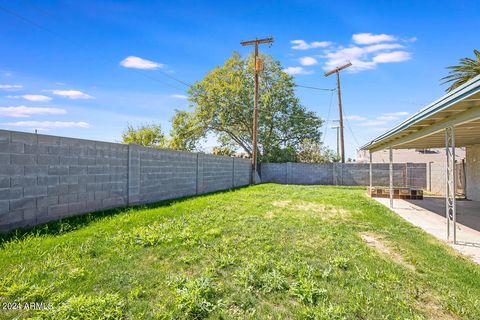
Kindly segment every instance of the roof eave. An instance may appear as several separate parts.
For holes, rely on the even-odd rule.
[[[379,136],[361,147],[360,150],[367,150],[374,149],[379,144],[386,141],[390,137],[435,113],[440,111],[461,100],[479,91],[480,91],[480,76],[477,76],[466,83],[462,85],[426,106],[418,112],[390,130]]]

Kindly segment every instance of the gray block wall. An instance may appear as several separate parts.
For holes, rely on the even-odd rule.
[[[33,225],[92,211],[134,204],[144,203],[226,189],[249,184],[251,168],[249,160],[169,150],[162,150],[137,146],[10,131],[0,130],[0,227],[2,231],[24,226]]]
[[[202,192],[212,192],[220,190],[228,189],[229,187],[233,187],[234,183],[233,177],[234,171],[233,163],[233,158],[230,157],[216,156],[204,154],[202,155],[203,165],[203,172],[202,181],[199,187]]]
[[[233,179],[234,183],[234,187],[244,186],[250,184],[251,172],[251,161],[249,160],[237,158],[233,158],[233,163],[232,165],[234,169]]]
[[[197,154],[170,150],[161,150],[150,148],[141,148],[139,157],[140,165],[140,203],[147,203],[162,200],[192,195],[197,193],[196,181],[197,161]]]
[[[353,163],[308,164],[304,163],[266,163],[261,165],[262,182],[270,182],[290,184],[316,184],[335,185],[358,186],[369,186],[369,164]],[[422,188],[426,188],[426,164],[420,163],[396,163],[393,165],[394,181],[394,185],[399,187],[406,186]],[[373,163],[373,185],[380,186],[389,186],[389,164],[379,163]]]
[[[289,183],[296,184],[333,184],[333,166],[330,164],[318,164],[314,165],[302,163],[287,163],[287,178]]]
[[[466,195],[467,199],[476,201],[480,201],[480,144],[475,145],[467,146],[466,153]]]

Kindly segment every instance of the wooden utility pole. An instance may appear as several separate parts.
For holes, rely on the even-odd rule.
[[[268,38],[258,39],[247,41],[239,43],[243,46],[255,45],[254,62],[254,108],[253,115],[252,146],[252,167],[251,184],[255,183],[255,179],[257,171],[257,140],[258,118],[258,100],[259,74],[261,67],[261,62],[258,57],[258,48],[259,44],[267,43],[271,45],[274,41],[272,37]]]
[[[324,76],[326,77],[336,72],[337,86],[338,103],[339,109],[339,124],[340,132],[341,152],[341,162],[345,164],[345,157],[344,136],[343,118],[342,103],[341,98],[340,79],[340,75],[339,73],[340,71],[349,67],[352,65],[349,61],[348,63],[341,66],[339,66],[325,73]]]

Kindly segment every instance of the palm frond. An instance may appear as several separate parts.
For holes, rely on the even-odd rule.
[[[460,59],[458,65],[449,66],[445,68],[450,70],[446,76],[441,78],[440,81],[444,81],[440,84],[453,83],[445,91],[449,92],[462,85],[480,74],[480,51],[473,49],[476,59],[473,59],[468,57]]]

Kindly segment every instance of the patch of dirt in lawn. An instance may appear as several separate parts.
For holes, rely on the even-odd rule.
[[[419,310],[421,310],[425,312],[428,319],[435,320],[439,319],[446,320],[455,320],[460,319],[460,318],[444,310],[440,307],[439,308],[438,304],[430,300],[428,301],[421,301],[418,305]]]
[[[415,267],[411,264],[406,261],[399,253],[393,250],[386,240],[382,239],[380,235],[373,233],[369,233],[365,232],[360,234],[361,238],[366,242],[366,244],[373,248],[383,255],[388,257],[396,263],[401,265],[412,271],[415,271]]]
[[[343,219],[349,217],[350,213],[346,210],[342,208],[338,208],[331,206],[327,206],[322,204],[311,202],[302,202],[294,203],[289,200],[283,200],[281,201],[274,201],[272,204],[277,207],[287,208],[300,211],[316,214],[321,218],[325,220],[330,219]],[[269,211],[267,213],[267,217],[272,217],[276,214]]]
[[[285,201],[275,201],[272,203],[274,206],[281,207],[287,207],[291,205],[291,201],[287,200],[283,200]]]
[[[276,215],[274,211],[268,211],[265,213],[265,217],[268,219],[271,219],[275,217]]]

